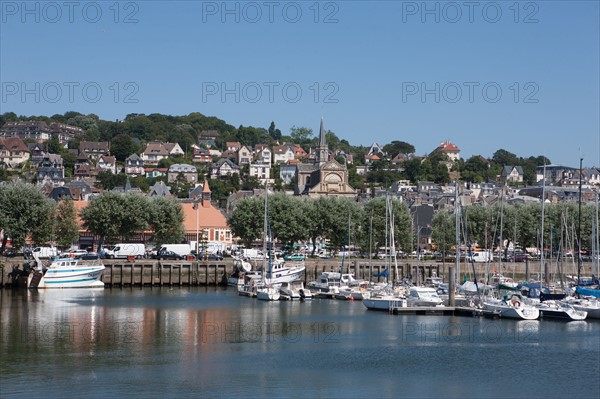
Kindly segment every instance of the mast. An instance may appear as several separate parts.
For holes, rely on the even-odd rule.
[[[544,161],[543,174],[542,196],[541,201],[542,201],[541,208],[541,221],[540,244],[541,248],[540,265],[540,296],[541,298],[542,282],[542,273],[544,261],[544,221],[545,199],[545,180],[546,165]]]
[[[460,212],[458,192],[458,183],[456,180],[455,185],[455,237],[456,241],[455,246],[455,253],[456,259],[455,257],[456,271],[456,281],[460,284]]]
[[[581,239],[582,209],[582,165],[583,159],[581,156],[580,160],[579,177],[579,189],[578,212],[578,234],[577,232],[578,238],[578,258],[577,279],[578,277],[577,285],[581,284],[580,283],[582,262],[581,253],[581,244],[582,240]]]
[[[268,191],[266,183],[265,185],[265,200],[264,205],[265,209],[264,218],[264,224],[263,228],[264,233],[263,248],[263,254],[269,258],[268,262],[270,270],[270,250],[268,250],[267,244],[269,232],[268,231]],[[262,279],[264,285],[266,282],[266,274],[267,258],[263,256]]]

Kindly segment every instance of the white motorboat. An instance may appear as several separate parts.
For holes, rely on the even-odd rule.
[[[73,258],[58,258],[53,261],[47,269],[44,269],[42,263],[37,258],[38,269],[29,274],[27,284],[28,288],[100,288],[105,286],[101,280],[102,274],[105,267],[100,260],[90,261],[84,261]]]
[[[513,295],[509,301],[506,297],[503,299],[487,299],[483,300],[483,310],[486,311],[498,314],[502,318],[509,318],[523,320],[535,320],[539,318],[540,312],[538,308],[529,305],[524,302],[522,297],[518,295]]]
[[[565,301],[571,305],[574,309],[587,312],[587,319],[600,319],[600,301],[596,298],[590,299],[582,298],[584,299],[570,298]]]
[[[280,297],[279,285],[270,285],[270,284],[262,287],[258,287],[256,291],[256,298],[260,300],[271,301],[279,301]]]
[[[340,286],[337,291],[339,291],[333,296],[337,299],[358,300],[363,300],[363,294],[365,291],[356,286],[355,287],[347,286]]]
[[[324,292],[328,293],[333,291],[337,291],[337,287],[340,287],[341,274],[337,272],[323,272],[320,277],[316,280],[308,283],[308,288],[314,293]],[[331,289],[335,287],[335,290]]]
[[[436,289],[428,287],[418,287],[414,286],[409,288],[409,294],[407,298],[408,306],[412,307],[423,306],[421,307],[443,306],[443,300],[439,296]]]
[[[285,282],[281,284],[280,289],[280,299],[294,300],[298,300],[303,301],[312,300],[312,294],[309,290],[305,288],[302,281],[298,280],[298,281],[289,282]]]
[[[587,316],[587,311],[578,310],[569,304],[565,302],[556,301],[552,300],[542,302],[538,303],[537,302],[536,306],[539,310],[541,318],[553,318],[566,320],[570,321],[581,320],[585,320]]]
[[[302,264],[290,267],[282,260],[277,259],[272,261],[271,272],[266,274],[264,280],[265,284],[274,284],[278,285],[284,283],[288,283],[293,281],[300,280],[305,269],[305,265]],[[243,273],[240,272],[238,276],[233,276],[227,281],[231,285],[240,285],[240,280],[245,281],[243,280],[252,279],[258,281],[263,281],[262,271],[250,271]]]

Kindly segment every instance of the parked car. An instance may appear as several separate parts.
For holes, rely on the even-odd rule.
[[[304,261],[305,259],[305,258],[304,254],[296,252],[297,253],[293,253],[284,255],[284,260],[295,261]]]
[[[78,259],[85,260],[95,260],[100,258],[99,254],[95,252],[86,252],[86,253],[79,256]]]
[[[205,260],[218,261],[223,260],[223,256],[217,254],[211,253],[210,252],[207,256],[204,252],[201,252],[199,257],[196,257],[197,259],[202,261]],[[194,250],[193,252],[192,250],[192,254],[196,255]]]
[[[184,258],[185,257],[173,251],[161,251],[156,257],[157,259],[162,260],[183,260]]]

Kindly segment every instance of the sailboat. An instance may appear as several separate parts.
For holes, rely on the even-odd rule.
[[[272,278],[272,269],[271,246],[271,236],[269,220],[268,205],[268,191],[265,186],[265,206],[264,229],[265,236],[264,243],[264,251],[267,255],[267,259],[263,260],[262,285],[257,287],[256,294],[257,300],[276,301],[280,299],[279,285],[271,282],[267,282],[267,277],[265,271],[265,260],[268,264],[268,272],[269,278]]]

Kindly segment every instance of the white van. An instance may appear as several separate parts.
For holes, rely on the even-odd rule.
[[[162,244],[157,253],[157,256],[160,256],[161,253],[167,251],[171,251],[181,256],[186,256],[191,254],[191,248],[190,244]]]
[[[138,259],[144,258],[146,255],[146,249],[144,244],[136,243],[120,243],[113,246],[106,247],[105,257],[109,259],[122,258],[127,258],[132,256]]]
[[[58,252],[57,248],[53,247],[35,247],[37,248],[33,248],[32,253],[33,255],[37,255],[38,258],[53,258],[57,256],[58,256]]]

